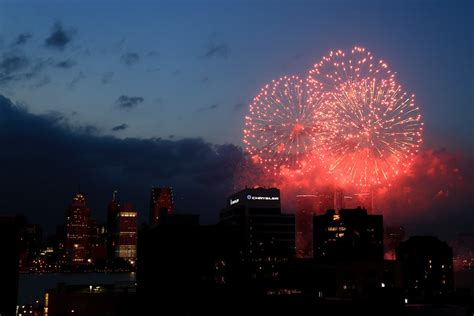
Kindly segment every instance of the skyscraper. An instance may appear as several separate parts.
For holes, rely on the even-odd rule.
[[[295,238],[296,250],[296,258],[313,258],[313,216],[317,215],[318,200],[316,195],[297,195],[297,205],[295,223],[296,221],[296,234]]]
[[[132,264],[136,260],[137,252],[137,213],[134,209],[132,204],[128,203],[119,206],[119,211],[116,215],[116,231],[115,238],[116,242],[115,247],[115,258],[119,258],[130,261]]]
[[[121,204],[117,201],[116,196],[117,191],[114,191],[113,198],[108,207],[107,221],[108,249],[108,255],[109,259],[116,259],[118,258],[126,260],[132,263],[136,260],[137,236],[137,213],[134,209],[132,204],[128,203]]]
[[[111,260],[115,258],[116,240],[115,236],[117,228],[116,221],[117,213],[118,215],[120,205],[116,199],[117,191],[114,191],[113,194],[112,199],[109,204],[107,210],[107,257]]]
[[[72,202],[66,213],[66,238],[65,245],[67,262],[76,266],[86,264],[88,257],[88,231],[90,215],[90,210],[86,206],[86,201],[85,196],[81,193],[77,193],[74,197]]]
[[[151,190],[150,202],[149,219],[150,225],[156,225],[160,223],[160,217],[163,215],[169,215],[173,213],[173,207],[174,209],[173,200],[172,188],[168,187],[161,187],[155,188],[154,186]]]

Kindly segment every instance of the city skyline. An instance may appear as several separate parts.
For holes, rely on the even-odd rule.
[[[473,221],[473,197],[472,88],[472,22],[469,18],[470,2],[435,1],[428,3],[402,1],[383,5],[366,0],[360,7],[349,2],[299,2],[292,4],[276,1],[280,5],[270,8],[261,3],[238,1],[223,4],[211,1],[181,7],[167,2],[137,6],[124,2],[112,7],[106,3],[76,3],[73,10],[65,5],[50,3],[39,5],[25,1],[18,5],[7,2],[0,3],[0,96],[0,143],[7,153],[0,161],[4,167],[0,207],[12,213],[21,213],[52,230],[51,222],[59,222],[70,199],[79,183],[89,198],[91,211],[103,215],[111,191],[117,189],[137,207],[142,222],[148,207],[148,190],[155,185],[174,187],[176,211],[199,213],[204,223],[215,223],[226,197],[237,189],[255,185],[270,186],[266,181],[253,181],[253,170],[241,170],[243,157],[242,128],[252,99],[264,84],[284,74],[304,75],[310,67],[331,50],[361,45],[388,61],[404,88],[415,93],[425,124],[424,143],[408,175],[390,187],[380,186],[375,193],[378,209],[393,223],[406,225],[408,232],[452,234],[468,229]],[[292,200],[299,194],[314,194],[321,189],[321,173],[314,173],[307,179],[295,179],[290,189],[287,182],[280,184],[285,212],[294,212],[296,208]],[[92,8],[95,15],[85,19]],[[12,17],[21,17],[20,21],[11,22]]]

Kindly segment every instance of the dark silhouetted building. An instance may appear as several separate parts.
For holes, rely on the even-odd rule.
[[[129,284],[76,284],[72,285],[60,283],[55,288],[46,290],[45,297],[44,315],[80,315],[95,316],[136,315],[138,311],[138,307],[136,303],[136,289],[133,283]]]
[[[325,215],[314,216],[313,228],[314,240],[313,244],[314,250],[314,258],[325,260],[339,261],[360,260],[368,260],[383,261],[383,220],[382,215],[368,215],[366,210],[361,208],[354,209],[328,210]]]
[[[66,213],[66,235],[65,246],[67,262],[75,266],[87,264],[89,249],[89,230],[90,210],[86,206],[86,201],[85,196],[81,193],[77,193],[74,197],[72,203]]]
[[[167,187],[163,187],[155,188],[155,187],[151,189],[150,201],[149,218],[150,225],[155,225],[160,224],[160,216],[172,214],[174,209],[172,188]]]
[[[104,262],[107,258],[107,241],[106,230],[105,225],[101,224],[97,224],[96,220],[90,219],[89,218],[88,237],[89,242],[88,253],[88,260],[91,263],[96,264],[99,262]]]
[[[41,251],[42,243],[42,230],[39,224],[25,224],[20,230],[20,270],[25,269],[32,265],[32,262],[37,259]]]
[[[396,249],[405,238],[405,231],[404,227],[400,226],[386,226],[384,232],[384,258],[387,260],[396,260]]]
[[[108,259],[112,260],[115,258],[116,240],[115,236],[117,232],[116,231],[117,226],[116,222],[116,218],[119,211],[120,205],[116,198],[117,191],[114,191],[112,199],[109,204],[107,210],[107,255]]]
[[[295,238],[296,252],[296,258],[313,258],[313,216],[317,215],[318,200],[316,195],[297,195],[297,205],[295,219],[295,226],[296,234]]]
[[[204,226],[197,225],[198,221],[190,219],[194,216],[188,218],[170,215],[173,219],[139,232],[139,237],[137,267],[137,291],[140,301],[140,306],[149,311],[165,310],[172,311],[172,315],[199,315],[202,309],[206,310],[213,307],[219,300],[220,295],[226,294],[226,289],[238,279],[231,273],[239,259],[240,254],[236,236],[232,228],[218,225]]]
[[[291,257],[295,257],[295,219],[294,215],[286,214],[282,214],[281,210],[280,195],[280,191],[275,188],[258,188],[254,189],[245,189],[236,193],[229,198],[227,202],[228,206],[220,212],[220,224],[225,225],[238,227],[241,233],[243,248],[246,254],[252,257],[265,257],[277,255],[278,256]]]
[[[439,240],[438,238],[430,236],[414,236],[401,243],[397,250],[397,261],[401,262],[403,279],[403,286],[411,302],[418,300],[425,300],[450,293],[453,289],[453,255],[452,248],[445,242]]]
[[[16,315],[16,310],[18,291],[19,254],[19,241],[20,225],[17,218],[6,216],[0,216],[0,246],[2,254],[2,258],[0,261],[0,269],[2,276],[1,281],[0,315],[11,316]]]

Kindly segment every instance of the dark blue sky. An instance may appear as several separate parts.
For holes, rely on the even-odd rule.
[[[119,189],[121,199],[133,202],[145,221],[149,188],[154,185],[170,185],[174,187],[177,207],[182,211],[200,213],[204,223],[215,221],[227,195],[235,190],[235,170],[242,158],[241,142],[243,122],[250,101],[263,85],[279,76],[295,74],[304,78],[311,66],[331,50],[363,46],[388,63],[407,92],[415,94],[425,121],[425,139],[419,161],[410,176],[400,182],[401,198],[396,194],[386,200],[385,212],[389,212],[394,220],[404,223],[406,214],[411,214],[410,225],[419,231],[453,233],[473,227],[473,165],[474,18],[472,1],[176,1],[169,2],[109,1],[0,1],[0,192],[0,210],[26,214],[31,220],[45,225],[48,231],[63,220],[64,210],[80,182],[96,218],[103,219],[112,190]]]
[[[347,1],[174,1],[164,2],[108,1],[34,1],[0,1],[0,37],[2,45],[0,56],[23,56],[29,64],[11,75],[34,71],[34,75],[0,83],[0,92],[15,101],[24,103],[32,113],[60,112],[76,124],[91,124],[97,126],[100,134],[113,134],[119,137],[201,137],[211,142],[240,144],[242,125],[248,103],[264,83],[284,74],[305,76],[310,67],[330,50],[360,45],[367,48],[377,57],[387,61],[407,91],[415,93],[426,123],[426,145],[471,149],[473,106],[473,6],[471,1]],[[61,23],[56,30],[64,33],[66,41],[48,44],[47,39],[54,34],[53,24]],[[133,101],[123,108],[118,107],[120,96]],[[23,34],[24,43],[11,45]]]

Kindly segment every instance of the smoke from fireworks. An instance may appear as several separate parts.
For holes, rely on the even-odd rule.
[[[349,184],[361,187],[370,187],[388,183],[399,174],[406,172],[419,149],[422,139],[422,124],[419,109],[415,104],[414,95],[408,95],[395,80],[395,75],[382,60],[376,62],[371,53],[362,48],[355,47],[347,54],[340,50],[330,53],[311,69],[308,78],[304,81],[295,76],[279,78],[266,85],[251,103],[248,116],[246,117],[243,142],[254,163],[258,164],[269,174],[283,176],[304,174],[322,165],[332,177],[336,185]]]

